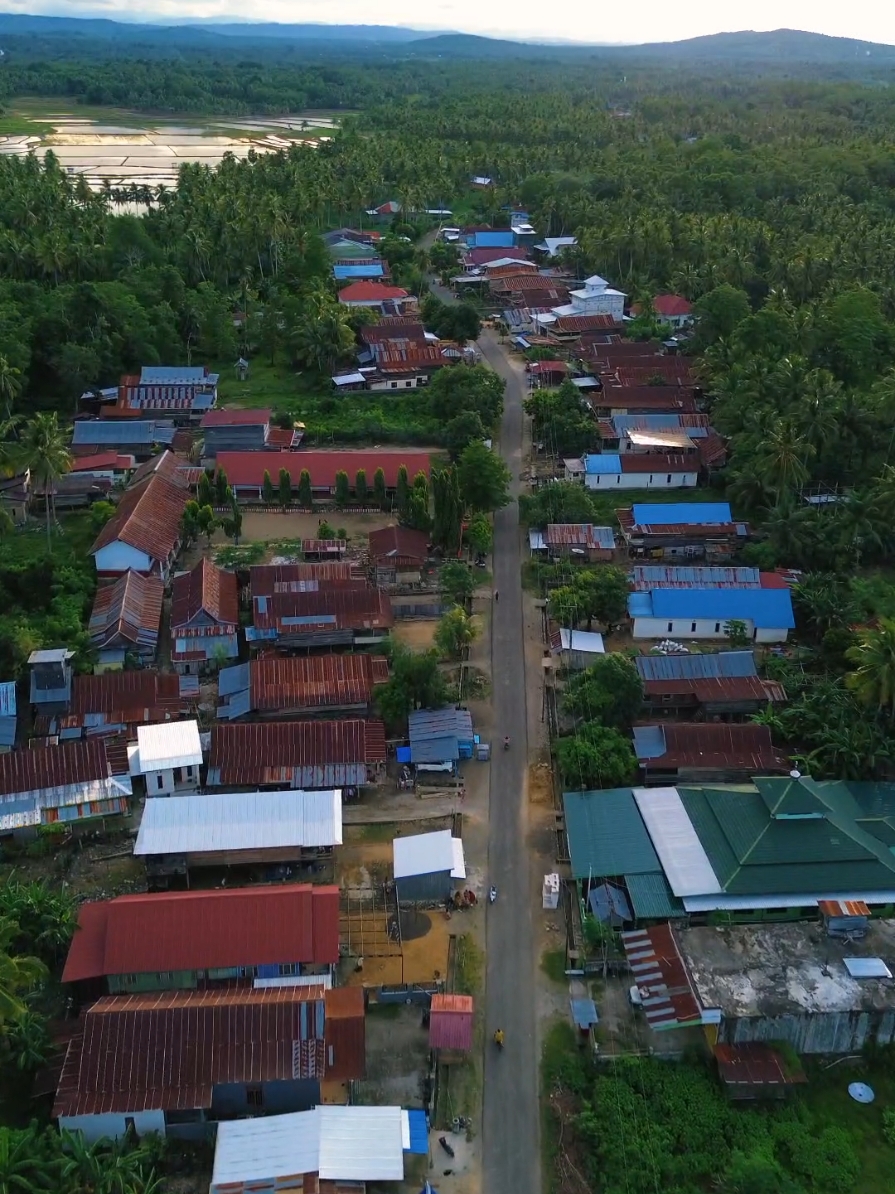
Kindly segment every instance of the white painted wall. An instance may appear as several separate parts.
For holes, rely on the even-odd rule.
[[[177,780],[173,769],[145,772],[145,779],[147,796],[168,796],[176,794],[183,794],[197,790],[199,781],[199,769],[196,765],[190,768],[192,775],[187,774],[187,769],[181,769],[181,780]]]
[[[123,542],[116,540],[102,548],[95,553],[95,563],[97,571],[101,573],[123,573],[131,569],[138,572],[146,573],[150,571],[153,563],[149,555]]]
[[[111,1113],[65,1117],[59,1117],[58,1124],[61,1131],[80,1132],[87,1143],[91,1144],[102,1139],[121,1139],[126,1135],[127,1127],[126,1121],[132,1118],[137,1135],[154,1132],[164,1136],[166,1131],[164,1112],[160,1110],[150,1110],[132,1113],[116,1114]]]
[[[610,314],[617,322],[622,323],[624,311],[624,298],[622,294],[595,291],[586,295],[575,292],[570,297],[570,304],[574,307],[577,314]]]
[[[697,472],[671,473],[663,472],[653,473],[585,474],[585,487],[592,490],[647,489],[667,489],[696,487],[697,483]]]
[[[726,620],[677,618],[671,619],[636,617],[633,622],[632,637],[636,639],[662,639],[668,637],[680,640],[691,638],[708,639],[726,639],[725,629]],[[751,620],[744,620],[747,634],[757,643],[774,643],[787,641],[788,629],[762,628],[756,629]]]
[[[371,392],[388,391],[398,391],[417,388],[427,385],[429,381],[429,375],[416,375],[412,377],[402,377],[393,379],[370,381],[367,387]]]

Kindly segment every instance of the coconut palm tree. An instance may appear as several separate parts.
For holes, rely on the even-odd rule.
[[[0,921],[0,1024],[21,1019],[27,1010],[22,997],[41,983],[46,976],[46,967],[36,958],[11,954],[10,949],[18,929],[11,921]]]
[[[881,618],[877,626],[860,632],[858,643],[846,652],[846,657],[857,667],[846,676],[846,684],[856,695],[861,702],[885,710],[891,720],[895,720],[895,619]]]
[[[44,489],[48,551],[52,551],[51,526],[51,514],[55,520],[55,502],[53,490],[56,481],[71,469],[72,457],[67,445],[67,437],[59,424],[56,412],[40,412],[26,424],[20,447],[19,460],[21,466],[30,470],[32,480]]]
[[[7,422],[11,419],[11,411],[14,404],[21,391],[21,371],[10,364],[5,356],[0,355],[0,401],[5,409],[5,418]]]

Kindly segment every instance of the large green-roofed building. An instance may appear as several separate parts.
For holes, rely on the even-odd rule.
[[[582,879],[661,872],[659,860],[630,788],[600,791],[568,792],[563,798],[573,877]]]

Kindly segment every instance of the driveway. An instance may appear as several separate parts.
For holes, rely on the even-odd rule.
[[[504,413],[500,433],[500,451],[511,472],[512,503],[494,516],[494,588],[500,598],[492,606],[492,671],[495,751],[491,765],[488,866],[490,881],[499,887],[499,900],[487,909],[486,1044],[483,1122],[484,1188],[489,1194],[538,1194],[540,1188],[539,1089],[535,1010],[533,940],[533,908],[535,899],[527,848],[528,811],[526,786],[528,755],[519,519],[517,502],[522,467],[523,385],[508,363],[492,331],[484,331],[478,343],[488,364],[507,381]],[[489,1038],[498,1026],[506,1031],[506,1047],[500,1054]],[[506,734],[512,742],[508,752],[501,747]]]

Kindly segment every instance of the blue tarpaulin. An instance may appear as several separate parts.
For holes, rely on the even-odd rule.
[[[399,746],[396,750],[396,756],[397,762],[404,764],[409,764],[411,761],[411,748],[408,746]]]

